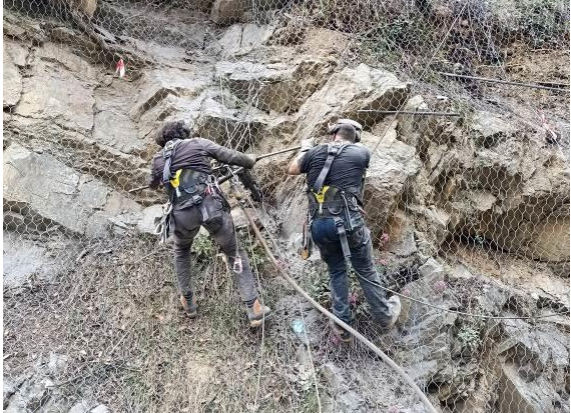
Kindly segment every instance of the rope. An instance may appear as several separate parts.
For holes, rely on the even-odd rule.
[[[509,319],[521,319],[519,320],[538,319],[569,314],[569,311],[560,312],[536,316],[491,316],[483,314],[479,314],[450,309],[438,306],[419,299],[414,298],[395,291],[380,284],[365,278],[356,272],[355,272],[359,278],[375,286],[400,297],[442,311],[471,317],[496,320]]]
[[[438,72],[441,76],[450,77],[464,79],[468,79],[491,83],[509,85],[531,88],[547,90],[569,93],[569,89],[561,88],[550,86],[545,86],[538,84],[527,83],[503,80],[490,78],[480,77],[465,75],[443,72]]]
[[[261,243],[268,257],[276,269],[291,286],[314,307],[324,315],[347,331],[376,354],[404,380],[412,389],[414,393],[418,396],[430,413],[438,413],[427,397],[406,372],[373,343],[357,331],[334,315],[310,297],[278,263],[256,224],[247,210],[240,203],[240,206],[256,236]]]

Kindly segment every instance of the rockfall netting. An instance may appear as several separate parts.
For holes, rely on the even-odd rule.
[[[5,0],[4,5],[4,161],[4,409],[11,412],[248,412],[425,412],[424,406],[390,368],[359,344],[338,344],[324,318],[277,276],[247,225],[239,203],[253,214],[280,262],[319,303],[330,307],[329,277],[317,251],[305,262],[298,256],[306,211],[305,178],[288,176],[285,171],[295,152],[262,159],[252,170],[262,197],[229,198],[241,240],[249,253],[264,301],[275,310],[275,318],[260,331],[250,332],[225,262],[207,236],[200,235],[193,246],[193,272],[201,316],[193,323],[181,317],[169,244],[160,247],[153,232],[165,195],[144,188],[155,147],[153,134],[164,120],[186,120],[196,135],[245,152],[261,154],[292,147],[310,136],[327,143],[327,124],[348,117],[364,124],[363,143],[373,151],[364,194],[367,224],[373,238],[375,260],[389,295],[399,294],[404,308],[396,329],[382,336],[372,321],[356,277],[351,275],[351,300],[355,327],[393,358],[428,396],[437,411],[461,413],[569,412],[569,2],[557,0],[411,0],[401,1],[343,0],[298,1],[276,0],[117,1],[107,0]],[[223,187],[229,195],[243,188],[235,181]]]

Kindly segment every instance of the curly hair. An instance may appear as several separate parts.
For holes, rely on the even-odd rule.
[[[186,139],[190,137],[190,129],[183,120],[178,121],[169,121],[165,122],[157,132],[155,137],[155,141],[159,146],[164,147],[167,142],[171,140],[178,139]]]

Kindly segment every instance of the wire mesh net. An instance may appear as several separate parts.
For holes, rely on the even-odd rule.
[[[4,305],[4,408],[13,412],[185,411],[190,412],[424,412],[429,410],[399,376],[360,343],[341,344],[326,320],[277,275],[239,206],[253,214],[277,260],[317,302],[331,309],[332,301],[328,270],[316,249],[307,261],[298,254],[307,210],[305,178],[286,175],[295,151],[259,160],[252,171],[257,194],[232,180],[224,185],[242,244],[248,253],[263,301],[274,309],[273,321],[254,333],[248,329],[245,313],[223,256],[205,233],[193,243],[192,275],[201,316],[193,323],[182,317],[169,244],[158,245],[153,230],[167,196],[145,188],[156,146],[153,135],[165,120],[186,120],[196,135],[236,150],[261,154],[296,146],[301,139],[316,138],[322,144],[329,141],[328,125],[346,117],[363,124],[362,142],[372,151],[364,192],[365,222],[371,233],[374,261],[388,295],[400,295],[403,307],[397,326],[384,335],[373,321],[357,274],[351,272],[349,286],[353,326],[394,359],[426,394],[437,412],[569,412],[569,3],[560,0],[374,1],[217,0],[213,1],[12,0],[4,2]],[[234,194],[238,189],[247,195],[241,201]]]

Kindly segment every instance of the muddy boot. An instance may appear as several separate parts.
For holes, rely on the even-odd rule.
[[[258,327],[263,324],[264,321],[270,317],[271,313],[271,309],[267,306],[263,306],[257,298],[251,306],[247,306],[247,310],[248,318],[250,322],[250,327]]]
[[[197,308],[194,298],[190,299],[190,300],[181,295],[180,300],[184,311],[186,316],[192,319],[196,318],[197,316]]]
[[[390,318],[386,324],[381,325],[382,330],[387,331],[393,328],[399,317],[401,312],[402,307],[401,302],[399,296],[394,295],[389,298],[387,305],[389,309]]]

